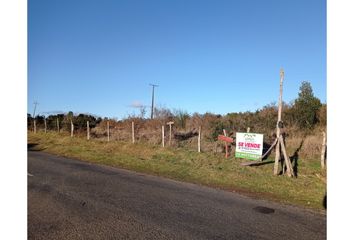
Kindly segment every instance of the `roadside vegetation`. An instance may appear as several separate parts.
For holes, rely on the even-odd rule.
[[[224,116],[210,113],[200,114],[196,113],[190,114],[182,110],[156,109],[154,119],[145,119],[146,109],[142,108],[140,116],[130,116],[122,120],[100,118],[85,114],[76,115],[72,112],[44,117],[36,115],[37,133],[33,133],[33,118],[28,114],[28,143],[32,150],[38,150],[100,164],[123,168],[170,178],[224,189],[239,192],[247,195],[301,206],[319,211],[324,209],[323,201],[326,195],[326,170],[321,169],[320,158],[322,139],[322,131],[326,131],[326,104],[322,104],[313,94],[311,86],[308,82],[303,82],[297,99],[283,106],[283,118],[287,152],[292,161],[294,169],[297,174],[297,178],[289,178],[285,176],[273,176],[274,153],[267,157],[269,163],[253,167],[248,167],[239,165],[246,159],[234,159],[234,144],[230,150],[232,156],[225,160],[225,153],[224,143],[218,142],[217,137],[225,129],[228,135],[234,137],[236,132],[245,132],[248,127],[254,132],[264,134],[264,145],[266,149],[273,142],[277,117],[277,107],[275,103],[266,106],[254,112],[230,113]],[[162,148],[161,126],[170,121],[174,121],[171,146],[168,143],[169,133],[166,127],[165,140],[166,147]],[[201,145],[202,153],[197,152],[198,127],[202,128]],[[91,135],[90,140],[86,140],[86,126],[89,120]],[[132,143],[131,122],[135,124],[135,144]],[[110,127],[110,142],[107,141],[107,120]],[[74,136],[70,137],[71,121],[74,125]],[[44,119],[46,119],[47,133],[44,132]],[[60,122],[60,133],[57,132],[57,122]]]
[[[272,176],[273,163],[255,167],[247,167],[239,165],[243,160],[232,157],[225,159],[223,154],[209,153],[200,153],[182,148],[177,149],[168,147],[164,148],[154,145],[139,143],[134,144],[121,141],[86,140],[83,136],[72,138],[65,133],[58,134],[54,132],[44,133],[36,133],[28,132],[28,141],[31,145],[32,150],[38,150],[63,156],[75,158],[94,163],[123,168],[189,182],[220,188],[231,191],[239,192],[250,196],[263,198],[306,207],[318,210],[323,209],[323,199],[326,193],[325,174],[321,169],[319,159],[307,159],[298,163],[299,174],[297,178],[289,178],[285,176]]]

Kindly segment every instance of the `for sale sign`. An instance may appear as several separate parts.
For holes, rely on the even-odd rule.
[[[255,160],[259,159],[262,155],[263,143],[263,134],[249,133],[236,133],[236,146],[235,157],[238,158],[244,158],[248,159]]]

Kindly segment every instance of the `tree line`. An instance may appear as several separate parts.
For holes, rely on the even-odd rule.
[[[161,125],[169,121],[174,121],[174,130],[185,131],[195,129],[202,125],[205,138],[211,141],[216,141],[218,135],[222,133],[224,128],[229,134],[245,131],[249,126],[252,132],[256,132],[263,133],[270,138],[274,133],[277,120],[277,111],[278,107],[276,101],[263,107],[253,112],[235,112],[224,115],[209,113],[201,114],[197,113],[191,114],[183,110],[176,110],[172,111],[166,108],[156,108],[154,120],[145,119],[143,115],[139,116],[130,116],[120,121],[111,120],[112,125],[128,122],[135,121],[139,129],[150,128],[159,129]],[[314,129],[319,128],[325,130],[327,122],[327,106],[318,99],[314,94],[310,83],[304,80],[301,84],[297,98],[289,103],[283,103],[283,110],[282,117],[285,129],[288,133],[305,134],[310,134]],[[66,114],[49,115],[46,119],[47,123],[47,129],[57,129],[57,118],[60,123],[60,128],[69,131],[71,126],[71,120],[76,130],[86,130],[87,120],[90,124],[90,128],[100,127],[104,129],[107,118],[104,119],[87,114],[82,114],[74,115],[71,111]],[[45,117],[40,115],[35,117],[37,126],[43,126]],[[33,117],[28,113],[28,128],[33,127]]]
[[[102,117],[96,117],[92,115],[88,114],[83,114],[81,113],[75,116],[73,112],[69,111],[68,113],[64,114],[55,114],[47,116],[42,115],[38,115],[34,118],[29,114],[27,114],[27,123],[28,129],[33,129],[33,121],[36,120],[36,125],[40,128],[44,128],[45,122],[46,121],[48,131],[49,130],[57,130],[57,122],[59,122],[60,128],[61,130],[70,131],[71,127],[71,122],[72,122],[76,130],[82,131],[86,130],[87,126],[87,121],[89,121],[90,128],[94,128],[102,121]]]

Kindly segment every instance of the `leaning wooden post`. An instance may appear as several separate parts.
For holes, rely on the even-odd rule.
[[[87,140],[91,139],[90,138],[90,130],[89,121],[87,121]]]
[[[109,121],[107,121],[107,140],[109,143],[110,139],[110,130]]]
[[[134,122],[132,122],[132,143],[135,143],[134,130]]]
[[[278,102],[278,118],[276,128],[276,136],[278,140],[276,146],[275,158],[274,171],[274,175],[278,175],[279,173],[279,172],[278,168],[281,155],[280,152],[280,140],[279,142],[280,134],[280,129],[279,125],[281,121],[282,104],[282,100],[283,84],[284,72],[282,68],[280,71],[280,90]]]
[[[281,134],[279,141],[280,139],[279,143],[280,141],[280,147],[282,151],[284,158],[285,163],[287,170],[286,169],[287,174],[289,177],[293,177],[294,176],[294,172],[292,167],[290,159],[288,158],[285,146],[284,140],[282,135]]]
[[[198,133],[198,151],[200,154],[201,150],[201,126],[199,126]]]
[[[34,122],[34,133],[36,133],[36,120],[34,120],[33,124]]]
[[[58,134],[60,132],[59,119],[57,117],[57,126]]]
[[[324,131],[322,132],[323,136],[323,140],[321,154],[321,168],[324,169],[326,164],[325,162],[325,158],[326,146],[327,148],[326,143],[326,132]]]
[[[164,147],[164,125],[162,125],[162,147]]]
[[[72,120],[71,121],[71,137],[73,137],[74,126]]]
[[[46,118],[44,118],[44,124],[45,128],[44,129],[45,133],[47,133],[47,127]]]

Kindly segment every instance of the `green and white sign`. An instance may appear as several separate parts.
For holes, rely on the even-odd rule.
[[[259,159],[262,155],[263,143],[263,134],[249,133],[236,133],[236,146],[235,157],[238,158],[244,158],[248,159],[255,160]]]

